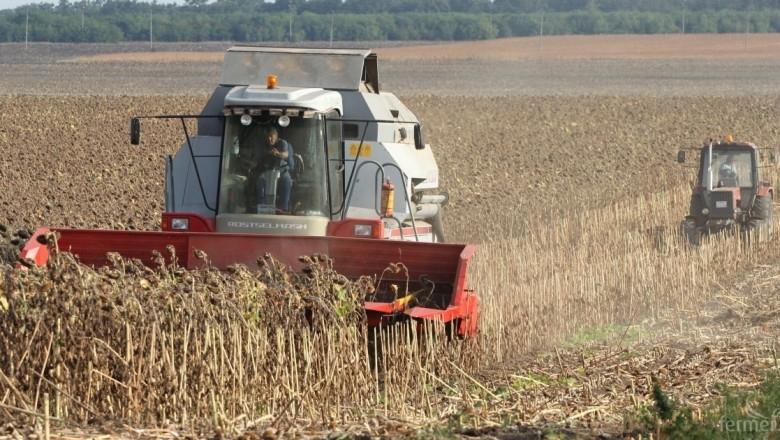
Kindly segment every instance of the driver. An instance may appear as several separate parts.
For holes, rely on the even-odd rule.
[[[719,175],[720,179],[738,179],[737,168],[734,159],[734,155],[729,155],[724,163],[722,163],[719,169]]]
[[[289,204],[292,182],[292,175],[294,164],[292,145],[284,139],[279,138],[276,126],[270,126],[265,129],[265,137],[267,144],[259,154],[253,164],[254,166],[250,173],[250,180],[256,184],[257,205],[264,204],[266,191],[263,173],[269,170],[278,169],[280,174],[277,184],[277,204],[276,209],[284,213],[289,212]]]

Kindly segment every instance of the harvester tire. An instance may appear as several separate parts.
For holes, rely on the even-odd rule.
[[[698,246],[700,243],[700,235],[696,225],[695,219],[687,218],[682,220],[680,224],[680,236],[689,244],[693,246]]]

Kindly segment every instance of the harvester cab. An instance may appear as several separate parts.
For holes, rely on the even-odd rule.
[[[736,142],[729,136],[725,142],[711,141],[703,146],[690,148],[699,152],[698,170],[695,181],[691,183],[691,193],[689,213],[680,224],[680,231],[690,244],[698,245],[702,236],[725,231],[738,232],[747,237],[751,233],[771,232],[772,223],[772,210],[773,188],[771,183],[761,179],[761,170],[766,151],[749,142]],[[678,154],[678,163],[684,163],[686,158],[686,150],[681,150]],[[773,164],[777,162],[776,153],[772,152],[769,158]]]
[[[78,255],[82,263],[94,265],[107,265],[107,251],[154,265],[153,255],[175,253],[177,264],[189,269],[208,265],[222,270],[236,264],[255,266],[258,257],[269,254],[295,271],[305,271],[304,255],[323,254],[332,259],[332,268],[350,279],[373,275],[379,280],[373,294],[364,302],[370,327],[405,319],[442,321],[461,335],[474,335],[477,329],[477,297],[466,284],[466,272],[476,245],[445,243],[440,211],[450,197],[439,189],[439,169],[417,118],[394,94],[379,91],[377,55],[366,49],[318,49],[235,46],[226,50],[220,82],[199,114],[141,116],[130,119],[130,143],[140,145],[143,119],[180,119],[185,139],[178,151],[165,159],[165,206],[160,231],[109,231],[40,228],[22,252],[22,258],[44,266],[50,253],[62,248]],[[44,245],[53,229],[59,237],[57,249]],[[187,120],[197,120],[197,133],[189,134]],[[388,266],[405,269],[388,272]]]
[[[439,171],[430,147],[425,143],[422,127],[413,113],[392,94],[379,91],[377,57],[368,50],[295,49],[234,46],[227,50],[220,83],[200,115],[161,116],[167,118],[199,118],[198,133],[187,137],[179,152],[167,159],[163,230],[177,230],[295,235],[367,237],[436,242],[444,242],[440,210],[450,197],[438,191]],[[131,142],[140,142],[140,118],[133,119]],[[279,137],[273,145],[269,144],[269,129]]]

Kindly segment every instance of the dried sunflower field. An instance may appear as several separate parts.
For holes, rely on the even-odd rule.
[[[450,45],[393,47],[379,43],[380,85],[398,96],[422,121],[441,170],[442,189],[452,195],[443,217],[448,241],[479,244],[467,281],[480,297],[480,334],[472,341],[413,340],[401,329],[373,351],[361,324],[361,301],[372,290],[371,279],[348,281],[331,269],[327,255],[300,255],[310,267],[306,274],[292,273],[271,256],[259,255],[256,267],[189,271],[168,263],[151,268],[113,254],[111,267],[94,270],[64,252],[47,269],[16,270],[16,252],[36,226],[158,230],[163,201],[164,156],[177,150],[184,138],[176,122],[149,121],[140,146],[129,145],[129,119],[139,115],[198,113],[218,80],[223,44],[143,46],[0,45],[0,138],[2,191],[0,195],[0,439],[31,435],[65,438],[282,438],[438,436],[536,438],[552,431],[567,438],[646,437],[655,434],[633,416],[652,406],[652,384],[658,384],[678,403],[700,409],[720,396],[720,384],[756,385],[763,371],[775,364],[780,251],[775,235],[746,249],[737,239],[719,239],[693,250],[681,244],[673,229],[686,212],[693,170],[675,163],[677,149],[730,136],[780,150],[780,94],[771,78],[780,63],[775,36],[754,36],[749,52],[744,36],[718,37],[704,45],[691,35],[691,53],[677,40],[550,38],[542,48],[532,39]],[[763,177],[777,183],[777,168],[766,167]],[[584,49],[600,49],[590,59]]]

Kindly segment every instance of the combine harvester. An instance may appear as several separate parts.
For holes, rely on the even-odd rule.
[[[19,258],[43,266],[56,249],[73,253],[84,265],[108,265],[106,254],[112,251],[152,266],[155,251],[170,257],[172,245],[178,265],[192,270],[207,264],[223,270],[238,263],[252,268],[258,257],[268,254],[297,271],[304,270],[299,256],[318,254],[328,255],[336,271],[351,279],[372,275],[382,280],[371,300],[364,303],[370,328],[411,319],[443,321],[456,335],[471,336],[477,333],[478,299],[465,283],[468,265],[476,245],[444,243],[440,209],[448,200],[448,194],[438,192],[439,170],[430,147],[425,142],[420,122],[395,95],[379,91],[377,55],[367,50],[310,49],[237,46],[227,49],[220,81],[200,115],[166,115],[137,117],[130,120],[131,144],[139,144],[142,118],[180,119],[186,139],[177,153],[166,158],[165,207],[160,231],[77,230],[39,227]],[[198,119],[197,134],[191,136],[187,130],[187,119]],[[387,268],[400,263],[407,269],[388,275]],[[207,262],[195,256],[196,251],[206,252]],[[55,247],[44,237],[58,236]]]

